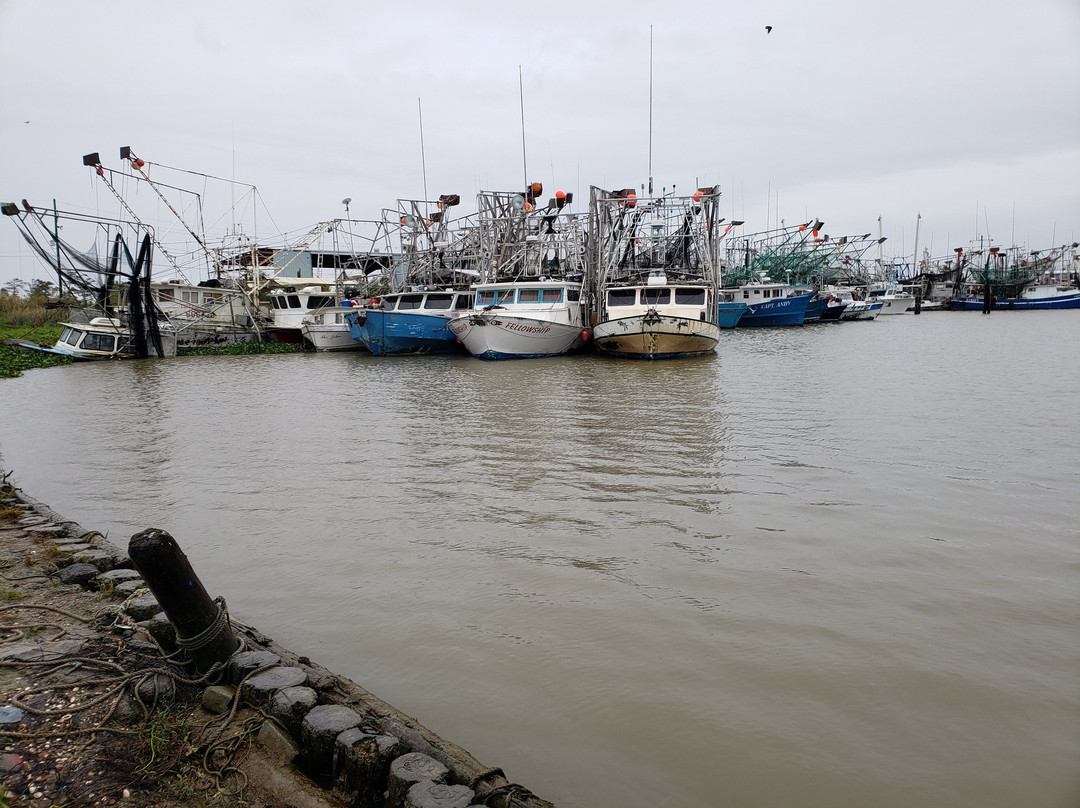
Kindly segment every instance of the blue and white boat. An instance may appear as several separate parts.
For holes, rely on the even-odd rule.
[[[992,310],[1074,309],[1080,308],[1080,289],[1073,287],[1060,287],[1054,284],[1035,284],[1025,288],[1019,297],[993,297],[992,301]],[[984,298],[982,293],[956,296],[949,299],[948,308],[955,310],[984,310]]]
[[[357,308],[346,313],[345,318],[353,339],[375,355],[416,354],[445,354],[462,352],[463,348],[457,337],[449,328],[450,319],[460,316],[471,308],[472,292],[468,290],[438,289],[416,289],[382,296],[372,306]]]
[[[741,302],[747,305],[747,310],[738,321],[738,327],[781,326],[803,325],[808,305],[815,295],[814,291],[800,292],[792,290],[790,286],[782,283],[758,282],[743,285],[734,289],[724,289],[725,298],[733,302]]]

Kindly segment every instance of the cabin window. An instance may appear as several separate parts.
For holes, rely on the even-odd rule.
[[[615,289],[609,290],[607,300],[608,306],[629,306],[636,304],[637,293],[635,289]]]
[[[745,299],[749,299],[749,290],[743,290],[743,298]]]
[[[115,347],[115,337],[111,335],[105,334],[87,333],[84,338],[81,346],[83,350],[103,351],[112,352]]]
[[[540,301],[541,291],[540,289],[520,289],[518,295],[518,303],[535,303]],[[545,290],[546,294],[549,290]]]
[[[427,298],[424,304],[425,309],[445,310],[450,309],[453,300],[453,296],[448,294],[430,294]]]
[[[470,306],[470,297],[467,295],[458,295],[455,301],[454,308],[456,310],[467,310]]]
[[[170,301],[174,300],[174,290],[171,288],[162,288],[155,291],[158,300],[163,302],[166,301]]]
[[[550,303],[558,303],[563,301],[563,288],[558,288],[554,289],[543,289],[541,298],[543,302]]]
[[[706,290],[699,288],[676,288],[675,293],[676,304],[683,305],[705,305],[706,299]]]
[[[310,296],[308,302],[308,309],[318,309],[334,305],[334,298],[331,296]]]
[[[513,304],[515,297],[515,290],[511,289],[504,290],[497,290],[497,302],[500,304]]]
[[[65,327],[59,341],[65,343],[72,345],[75,345],[77,341],[77,332],[74,332],[70,327]]]
[[[180,301],[187,304],[196,305],[199,303],[199,292],[192,290],[180,290]]]
[[[580,289],[567,288],[567,299],[572,302],[576,302],[580,300]]]
[[[479,307],[489,305],[493,305],[495,302],[495,290],[485,290],[476,292],[476,306]]]
[[[664,305],[670,303],[671,296],[671,292],[670,288],[657,288],[649,287],[641,290],[642,305]]]
[[[211,304],[219,304],[223,302],[223,295],[219,292],[204,292],[203,297],[204,303]]]
[[[298,295],[292,294],[286,296],[287,308],[301,308],[300,300]]]
[[[399,298],[397,309],[398,311],[409,310],[416,310],[421,308],[423,299],[423,295],[418,294],[414,295],[404,295]]]

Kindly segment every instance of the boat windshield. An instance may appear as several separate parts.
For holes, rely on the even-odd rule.
[[[83,339],[80,347],[85,350],[112,352],[115,348],[115,337],[111,335],[88,332]]]
[[[609,289],[607,302],[609,306],[627,306],[634,305],[636,301],[637,293],[636,289]]]
[[[409,295],[402,295],[399,299],[397,307],[397,310],[413,310],[420,309],[422,304],[423,298],[423,294],[413,294]]]
[[[671,299],[671,288],[659,288],[649,287],[641,290],[642,305],[662,305],[669,304]]]
[[[701,288],[676,288],[675,292],[676,304],[683,305],[705,305],[706,299],[706,290]]]
[[[453,298],[451,294],[432,294],[427,296],[424,306],[425,309],[432,309],[443,310],[450,309]]]
[[[65,327],[58,341],[62,343],[73,345],[73,346],[77,344],[79,333],[69,327]]]

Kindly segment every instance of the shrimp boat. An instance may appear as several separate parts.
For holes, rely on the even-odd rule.
[[[1075,271],[1068,277],[1066,263],[1071,251],[1075,251],[1079,244],[1074,243],[1049,250],[1024,252],[1018,248],[1001,249],[993,246],[986,249],[985,263],[981,270],[968,268],[969,278],[966,283],[960,283],[963,276],[963,250],[958,249],[956,293],[946,302],[950,310],[1045,310],[1046,309],[1080,309],[1080,288],[1078,288]],[[1075,252],[1072,252],[1071,261],[1074,267],[1080,264]],[[981,247],[972,251],[973,257],[980,257],[983,251]]]
[[[450,320],[470,310],[473,294],[468,287],[477,275],[475,229],[468,220],[450,223],[450,211],[461,202],[457,194],[441,195],[436,202],[399,200],[398,211],[384,211],[384,217],[395,219],[393,226],[400,240],[402,262],[392,281],[397,290],[374,299],[346,316],[352,339],[375,355],[463,353],[465,349],[449,327]]]
[[[118,317],[93,317],[87,323],[67,322],[60,323],[65,328],[56,343],[50,349],[26,343],[22,346],[50,353],[64,355],[76,360],[128,359],[156,356],[160,358],[177,356],[177,337],[175,329],[166,323],[159,324],[156,337],[151,337],[148,344],[144,335],[142,347],[136,330],[129,327]]]
[[[732,327],[746,310],[745,305],[718,302],[718,242],[734,223],[719,231],[724,219],[717,216],[718,187],[698,189],[691,197],[664,196],[639,200],[632,189],[610,192],[593,186],[590,199],[591,231],[596,237],[597,319],[592,331],[596,351],[609,356],[645,359],[672,359],[713,353],[719,341],[721,327]]]
[[[484,279],[472,285],[473,309],[450,320],[449,329],[471,355],[484,359],[536,358],[561,355],[580,349],[588,338],[583,281],[585,265],[585,220],[564,210],[574,196],[558,190],[545,207],[536,205],[543,188],[539,182],[531,184],[524,192],[481,192],[478,196],[479,252]]]
[[[156,243],[152,230],[141,223],[59,210],[36,208],[23,199],[21,207],[13,203],[2,203],[0,212],[11,219],[32,249],[57,275],[62,298],[53,305],[72,306],[74,300],[81,299],[81,318],[62,322],[63,332],[55,344],[50,347],[23,340],[9,340],[10,344],[32,350],[67,356],[79,360],[175,357],[177,352],[177,331],[153,298],[151,275],[153,248]],[[91,250],[78,249],[64,229],[81,236],[90,235],[93,240]],[[131,238],[140,244],[135,257],[126,245]],[[65,286],[70,297],[63,298]]]
[[[166,315],[176,328],[178,347],[194,347],[256,341],[260,340],[260,329],[248,295],[242,290],[225,287],[215,280],[192,285],[178,280],[151,283],[152,299],[158,309]]]

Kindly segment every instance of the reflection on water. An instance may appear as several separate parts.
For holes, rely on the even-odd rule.
[[[0,403],[17,416],[0,425],[2,461],[28,493],[118,542],[151,525],[172,531],[213,593],[227,596],[232,613],[363,685],[564,808],[799,804],[901,806],[1072,805],[1080,791],[1080,634],[1075,402],[1080,399],[1080,358],[1039,346],[1076,343],[1080,324],[1072,311],[1014,315],[929,314],[831,326],[726,332],[717,357],[646,364],[578,357],[493,364],[459,357],[375,358],[361,354],[202,358],[70,366],[0,382]]]

